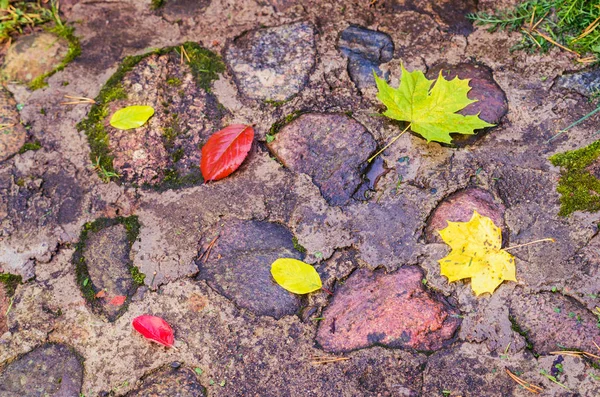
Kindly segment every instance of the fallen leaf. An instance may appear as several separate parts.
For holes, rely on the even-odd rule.
[[[172,347],[174,343],[174,337],[172,328],[166,321],[159,317],[148,315],[142,315],[133,319],[132,324],[133,328],[146,338],[160,344],[168,347]]]
[[[121,306],[125,301],[126,300],[126,296],[116,296],[108,303],[111,305],[117,306]]]
[[[234,172],[242,163],[246,157],[251,147],[254,135],[253,127],[246,125],[231,125],[213,134],[202,148],[201,170],[205,181],[218,180],[224,178]]]
[[[400,84],[397,89],[390,87],[385,80],[381,79],[375,74],[376,83],[379,91],[377,97],[387,108],[383,115],[395,120],[408,121],[412,131],[421,135],[429,142],[434,141],[446,143],[452,143],[450,133],[475,134],[474,130],[492,126],[475,115],[464,116],[456,113],[477,100],[470,100],[466,94],[470,91],[469,80],[456,78],[446,81],[441,72],[436,80],[428,80],[421,71],[408,72],[401,64],[402,74]]]
[[[104,290],[100,290],[95,296],[95,298],[104,298],[106,295],[106,291]]]
[[[313,266],[292,258],[280,258],[273,262],[271,266],[271,273],[276,282],[285,289],[293,293],[300,294],[304,294],[312,292],[322,288],[322,283],[319,275],[316,271]]]
[[[468,278],[471,278],[471,286],[476,295],[488,292],[491,294],[504,280],[516,281],[516,270],[514,257],[509,253],[501,249],[502,243],[501,229],[496,226],[490,218],[481,215],[475,211],[469,222],[448,222],[448,227],[439,231],[442,238],[452,249],[449,255],[439,260],[441,267],[441,274],[447,277],[450,282]]]
[[[150,106],[139,106],[130,106],[120,109],[113,114],[111,118],[110,123],[113,127],[122,130],[137,128],[145,124],[154,113],[154,109]]]

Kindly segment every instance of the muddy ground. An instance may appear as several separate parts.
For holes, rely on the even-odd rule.
[[[489,11],[514,1],[307,1],[167,0],[156,10],[150,1],[70,1],[62,3],[63,16],[80,40],[81,55],[49,78],[47,87],[31,91],[26,84],[37,71],[45,73],[64,53],[59,40],[47,46],[29,38],[12,53],[2,53],[5,88],[0,94],[3,125],[11,125],[0,142],[0,326],[0,396],[377,396],[526,396],[532,394],[508,377],[507,369],[542,389],[542,396],[600,396],[600,360],[555,352],[574,349],[598,355],[600,290],[598,214],[579,210],[562,217],[558,185],[562,170],[548,160],[554,154],[585,147],[597,140],[598,115],[551,141],[556,132],[595,108],[590,94],[561,83],[561,76],[585,70],[571,55],[556,48],[545,54],[510,51],[521,39],[520,33],[489,32],[464,18],[469,11]],[[452,145],[429,144],[417,135],[405,134],[370,166],[365,161],[404,127],[381,116],[371,69],[398,85],[401,61],[407,69],[471,78],[482,119],[498,125]],[[550,237],[557,241],[515,249],[518,282],[504,282],[493,295],[474,296],[468,281],[449,284],[436,262],[450,251],[435,232],[448,220],[467,221],[474,209],[501,225],[505,247]],[[200,148],[214,131],[233,123],[253,124],[256,134],[254,146],[240,169],[222,181],[204,184],[199,172]],[[280,288],[270,279],[269,264],[279,257],[295,257],[314,265],[328,290],[297,297]],[[142,314],[161,316],[173,326],[176,342],[171,350],[147,341],[131,328],[132,319]],[[152,105],[157,112],[148,124],[133,131],[116,131],[107,122],[108,114],[131,103]],[[97,104],[63,105],[64,95],[95,98]],[[114,296],[127,297],[122,305],[111,303]],[[182,63],[182,44],[192,59]],[[210,255],[202,254],[218,235]]]

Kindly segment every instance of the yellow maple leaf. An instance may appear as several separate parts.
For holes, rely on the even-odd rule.
[[[509,253],[501,249],[502,243],[501,229],[495,225],[491,219],[474,212],[470,222],[448,222],[448,227],[439,231],[442,238],[452,249],[449,255],[439,260],[441,267],[441,274],[447,277],[450,282],[470,278],[473,291],[478,295],[488,292],[491,294],[504,280],[516,281],[516,270],[514,257]]]

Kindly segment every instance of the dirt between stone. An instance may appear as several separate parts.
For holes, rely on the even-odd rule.
[[[597,326],[600,289],[598,214],[578,211],[562,218],[557,187],[561,172],[548,157],[596,142],[598,114],[549,142],[556,132],[594,109],[579,82],[593,79],[598,69],[584,70],[569,54],[556,48],[545,54],[511,51],[521,36],[472,26],[464,14],[511,5],[517,1],[474,1],[392,0],[343,2],[270,0],[154,1],[64,1],[63,16],[80,40],[82,55],[48,79],[48,87],[34,91],[14,81],[1,94],[4,123],[16,125],[0,141],[0,397],[47,396],[458,396],[488,397],[532,395],[509,377],[508,371],[543,389],[542,396],[600,396],[599,359],[567,351],[576,349],[600,356],[600,330]],[[453,146],[429,143],[414,134],[404,134],[371,165],[366,161],[405,127],[383,117],[370,67],[397,87],[401,62],[407,70],[472,78],[478,110],[497,125]],[[504,282],[493,295],[475,296],[468,280],[450,283],[441,275],[438,261],[450,251],[437,235],[448,221],[467,221],[474,210],[491,217],[501,229],[505,248],[547,237],[556,240],[515,249],[518,282]],[[256,140],[241,168],[226,179],[204,184],[198,173],[201,146],[215,130],[237,122],[254,126]],[[270,277],[269,263],[282,256],[300,259],[314,266],[327,288],[299,297],[281,289]],[[76,125],[89,117],[91,105],[60,105],[64,95],[106,99],[107,87],[120,88],[128,95],[109,99],[97,125],[107,127],[106,141],[97,142]],[[205,73],[174,51],[190,41],[220,57],[225,64],[217,79],[201,90],[194,79]],[[108,127],[108,118],[120,106],[144,103],[158,108],[155,118],[139,130],[116,131]],[[163,317],[174,329],[175,348],[166,348],[142,338],[130,325],[142,313]],[[167,48],[172,52],[149,54],[123,74],[115,74],[124,58]],[[102,179],[97,143],[113,161],[115,176]],[[174,173],[194,176],[193,183],[162,184]],[[108,217],[117,226],[93,232],[90,225]],[[15,285],[8,273],[23,277]]]

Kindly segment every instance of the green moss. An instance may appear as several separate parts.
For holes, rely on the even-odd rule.
[[[42,146],[39,140],[37,140],[33,142],[28,142],[23,145],[19,150],[19,154],[22,154],[28,151],[36,151],[42,148]]]
[[[168,85],[177,87],[182,85],[182,81],[178,78],[174,77],[169,77],[166,82]]]
[[[561,195],[561,208],[558,215],[566,216],[577,210],[583,211],[594,212],[600,210],[600,181],[586,169],[600,156],[600,140],[590,145],[581,149],[570,151],[552,156],[550,160],[552,164],[563,168],[557,190]]]
[[[290,123],[299,117],[306,112],[299,110],[297,110],[287,115],[283,118],[274,123],[269,130],[268,134],[266,135],[269,135],[273,137],[286,125]]]
[[[47,30],[67,40],[68,46],[67,54],[56,68],[49,72],[37,77],[29,83],[29,89],[34,90],[45,87],[48,85],[46,80],[51,76],[58,72],[63,70],[68,64],[81,54],[81,48],[79,40],[74,34],[74,27],[65,26],[59,19],[56,19],[56,26]]]
[[[104,126],[105,120],[108,115],[108,104],[113,101],[127,98],[127,94],[122,85],[122,81],[125,75],[135,67],[141,61],[152,54],[163,55],[171,53],[180,57],[181,46],[174,46],[156,50],[140,55],[126,57],[117,70],[108,80],[95,99],[96,104],[93,105],[86,119],[77,124],[78,131],[84,131],[87,136],[90,147],[90,159],[99,169],[109,173],[115,173],[113,162],[113,157],[109,149],[109,136]],[[218,79],[218,73],[225,71],[225,66],[219,56],[193,42],[187,42],[182,45],[190,58],[189,66],[197,84],[208,92],[212,81]],[[165,138],[165,145],[173,144],[174,140],[180,132],[175,130],[177,115],[173,114],[173,125],[165,128],[164,132]],[[193,180],[198,180],[197,176],[181,178],[173,172],[169,173],[169,186],[176,187],[174,181],[185,180],[189,184]]]
[[[18,285],[22,282],[22,278],[20,275],[16,275],[8,273],[0,273],[0,283],[4,284],[4,289],[6,293],[9,297],[13,296],[15,292]]]
[[[139,235],[140,225],[137,215],[128,217],[106,218],[100,218],[94,221],[84,224],[75,252],[72,258],[72,263],[74,264],[76,273],[76,280],[81,290],[84,297],[94,309],[98,310],[99,306],[95,297],[99,289],[94,286],[93,281],[90,276],[86,261],[83,253],[88,239],[89,233],[95,233],[101,230],[117,224],[121,224],[126,228],[129,246],[129,250]],[[135,283],[139,285],[143,284],[145,275],[136,267],[130,262],[128,265],[129,270]]]
[[[283,105],[289,101],[289,100],[278,101],[272,100],[265,100],[265,103],[272,105],[274,107],[279,107]]]
[[[526,348],[531,351],[532,351],[535,356],[540,356],[533,352],[533,345],[530,341],[528,337],[528,331],[524,330],[518,323],[515,317],[511,316],[509,316],[509,320],[511,323],[511,329],[515,332],[524,337],[526,342]]]
[[[299,252],[304,254],[307,252],[306,248],[299,244],[298,240],[296,237],[292,237],[292,241],[295,249]]]
[[[150,8],[153,10],[156,10],[162,7],[163,7],[166,2],[166,0],[151,0],[151,4]]]
[[[184,156],[184,151],[181,147],[180,149],[175,150],[171,155],[173,162],[177,162],[181,160]]]
[[[177,170],[173,168],[167,169],[164,171],[164,175],[163,182],[158,186],[153,186],[154,190],[160,191],[198,185],[204,182],[201,172],[199,167],[194,167],[194,170],[188,174],[181,176]]]

